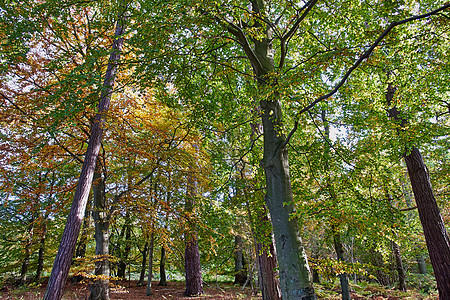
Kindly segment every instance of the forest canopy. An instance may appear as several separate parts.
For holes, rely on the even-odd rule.
[[[403,292],[415,290],[450,299],[450,243],[447,230],[450,223],[450,67],[447,59],[450,46],[450,4],[443,1],[375,1],[169,0],[65,1],[45,0],[33,2],[9,0],[0,5],[0,285],[12,282],[17,286],[46,282],[45,299],[61,299],[66,281],[87,283],[90,299],[109,299],[112,283],[131,277],[146,288],[146,296],[153,294],[152,278],[158,278],[164,286],[171,277],[185,280],[184,296],[203,295],[203,282],[219,277],[243,286],[251,285],[263,300],[325,298],[322,287],[337,281],[342,299],[356,298],[355,284],[374,283]]]

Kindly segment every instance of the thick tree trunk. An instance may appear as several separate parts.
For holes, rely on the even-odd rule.
[[[261,290],[263,300],[281,300],[281,292],[279,279],[279,275],[277,269],[277,262],[273,237],[272,225],[269,219],[266,205],[263,203],[258,204],[260,209],[256,209],[256,219],[253,218],[249,202],[248,189],[244,188],[243,192],[246,200],[247,211],[251,227],[251,232],[254,240],[255,252],[257,257],[258,279],[258,284]],[[262,131],[262,125],[253,123],[251,125],[252,130],[250,137],[251,143],[253,144]],[[241,179],[245,179],[245,172],[243,167],[241,173]],[[262,242],[263,240],[266,245],[264,246]],[[269,239],[270,243],[266,244]]]
[[[195,296],[203,294],[203,285],[201,275],[201,269],[199,249],[197,239],[197,234],[193,225],[191,225],[189,229],[185,233],[185,268],[186,288],[184,292],[184,296]],[[197,190],[197,183],[191,171],[188,177],[185,207],[186,213],[191,214],[194,206],[194,200]],[[187,221],[191,223],[191,220]]]
[[[90,285],[90,293],[89,300],[109,300],[109,280],[110,274],[109,251],[109,221],[107,215],[105,188],[105,184],[102,175],[102,169],[100,163],[97,163],[94,176],[93,185],[93,201],[94,203],[92,212],[95,228],[95,238],[96,246],[95,253],[96,257],[95,264],[95,277]]]
[[[283,299],[287,300],[294,299],[301,299],[305,300],[316,299],[306,255],[300,236],[299,221],[294,215],[293,198],[289,173],[288,152],[285,144],[286,138],[282,131],[283,126],[281,105],[279,101],[279,96],[275,95],[272,99],[261,101],[261,106],[263,111],[262,118],[264,137],[264,154],[263,163],[266,180],[266,201],[271,217],[275,237],[277,257],[280,273],[280,283]],[[269,49],[268,40],[265,46]],[[261,48],[260,44],[257,49]]]
[[[429,177],[428,171],[419,150],[413,146],[409,154],[405,155],[405,159],[411,183],[424,233],[431,262],[435,275],[440,299],[450,299],[450,243],[448,235],[435,198],[433,192]]]
[[[245,267],[244,269],[243,241],[241,236],[236,234],[235,239],[234,257],[235,267],[235,277],[234,284],[244,285],[246,283],[247,279],[247,271]]]
[[[415,200],[418,208],[419,216],[422,225],[427,246],[431,262],[435,275],[440,299],[450,299],[450,241],[432,189],[428,171],[421,154],[418,148],[412,147],[406,151],[404,156]],[[389,116],[399,123],[399,132],[408,124],[408,120],[403,117],[395,106],[389,110]],[[388,106],[392,105],[393,100],[396,89],[389,83],[386,94],[386,101]]]
[[[144,245],[144,248],[142,252],[143,257],[142,258],[141,269],[140,276],[139,280],[137,284],[139,286],[143,286],[145,283],[145,275],[147,260],[148,245],[149,245],[147,240]]]
[[[158,286],[167,286],[166,276],[165,267],[166,257],[166,253],[164,245],[162,245],[161,248],[160,268],[160,280],[158,284]]]
[[[152,294],[151,288],[152,286],[152,280],[151,282],[153,275],[153,262],[154,242],[154,233],[153,230],[150,236],[149,254],[148,263],[149,264],[148,271],[148,277],[146,293],[147,296],[151,296]]]
[[[185,270],[186,284],[186,288],[183,294],[185,296],[195,296],[203,294],[203,288],[201,276],[200,258],[198,245],[197,240],[195,236],[190,236],[186,242],[185,253]]]
[[[80,232],[81,224],[85,211],[88,198],[91,187],[94,170],[103,134],[103,126],[106,112],[108,111],[112,92],[115,80],[118,63],[123,43],[123,36],[126,22],[125,11],[125,7],[121,6],[115,31],[115,39],[112,46],[112,52],[110,56],[100,98],[98,111],[92,124],[89,142],[72,205],[60,243],[59,249],[54,262],[52,271],[44,298],[46,300],[58,300],[62,298],[64,286],[66,282],[79,233]]]
[[[399,290],[404,291],[406,291],[405,274],[402,261],[401,255],[399,247],[397,243],[393,241],[392,243],[393,251],[395,259],[399,282]]]
[[[41,237],[39,243],[38,257],[37,264],[37,269],[36,274],[34,280],[34,282],[39,283],[43,269],[44,265],[44,264],[45,242],[47,233],[47,221],[45,216],[41,224],[42,228]]]
[[[298,220],[294,215],[293,197],[291,187],[286,139],[284,134],[280,96],[277,92],[277,88],[274,61],[274,54],[272,48],[272,28],[256,22],[253,26],[265,32],[265,37],[256,39],[246,35],[241,29],[229,25],[228,30],[238,40],[249,60],[258,83],[261,96],[260,102],[264,137],[264,156],[262,164],[265,172],[266,182],[266,201],[271,217],[276,245],[277,258],[280,272],[280,284],[284,300],[299,299],[316,299],[305,251],[300,236]],[[265,1],[251,1],[253,12],[261,18],[268,18],[268,10]],[[281,56],[286,54],[283,46]],[[314,5],[311,4],[305,13]],[[253,41],[252,47],[248,41]]]
[[[341,286],[342,299],[345,300],[349,300],[351,299],[350,294],[350,289],[348,280],[347,273],[342,273],[344,274],[339,274],[339,275]],[[339,233],[337,233],[333,228],[333,235],[334,245],[336,253],[338,260],[343,262],[345,261],[343,248]]]
[[[248,47],[248,43],[239,31],[229,30],[241,41],[245,51],[252,65],[262,96],[260,103],[262,111],[262,120],[264,139],[264,155],[262,165],[264,169],[266,180],[266,201],[271,217],[273,227],[279,271],[280,285],[284,300],[299,299],[307,300],[316,299],[305,251],[301,240],[298,220],[294,215],[293,197],[289,173],[288,152],[286,143],[286,137],[283,132],[283,122],[280,96],[276,90],[276,79],[272,75],[275,69],[273,60],[274,54],[272,48],[272,28],[265,26],[266,38],[253,40],[254,48]],[[253,11],[266,19],[267,12],[264,1],[252,1]]]

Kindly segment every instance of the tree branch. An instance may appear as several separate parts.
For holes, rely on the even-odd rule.
[[[306,9],[301,16],[297,17],[297,19],[294,24],[288,32],[280,39],[281,47],[280,53],[281,55],[279,66],[280,70],[283,67],[285,59],[287,52],[287,45],[292,37],[298,29],[298,28],[300,24],[306,17],[311,10],[318,1],[319,0],[310,0],[302,9],[302,10],[306,8]]]
[[[415,206],[413,207],[401,209],[399,209],[399,211],[404,212],[404,211],[408,211],[412,210],[417,209],[417,206]]]
[[[369,49],[365,51],[363,55],[354,63],[345,74],[341,80],[335,87],[334,89],[327,94],[320,97],[304,108],[297,113],[297,115],[301,114],[307,111],[313,107],[318,103],[330,97],[336,93],[342,85],[346,82],[348,78],[355,69],[367,58],[368,58],[373,51],[379,44],[390,32],[394,27],[413,21],[425,18],[436,14],[450,7],[450,3],[449,3],[435,10],[428,13],[416,16],[411,17],[400,21],[395,21],[391,23],[372,45]]]
[[[353,71],[367,58],[368,58],[373,51],[379,44],[390,32],[394,27],[413,21],[425,18],[430,16],[435,15],[444,10],[450,7],[450,2],[441,7],[428,13],[411,17],[400,21],[395,21],[391,23],[372,45],[369,49],[365,51],[363,55],[352,65],[339,82],[329,93],[320,97],[302,109],[296,114],[297,116],[303,113],[308,111],[320,102],[330,97],[336,93],[339,89],[347,80]],[[298,120],[295,120],[294,127],[289,134],[287,138],[283,144],[283,147],[287,145],[297,129],[298,125]]]

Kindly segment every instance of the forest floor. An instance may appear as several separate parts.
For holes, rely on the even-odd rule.
[[[182,296],[185,286],[184,282],[168,282],[168,286],[159,287],[155,281],[152,285],[153,295],[148,297],[146,295],[146,286],[137,286],[137,281],[121,281],[120,284],[116,284],[111,290],[110,297],[115,300],[124,299],[130,300],[141,299],[157,300],[164,299],[206,299],[211,300],[236,299],[257,300],[261,299],[261,294],[253,295],[251,287],[248,286],[244,288],[228,283],[220,282],[204,283],[204,295],[190,298]],[[433,300],[438,299],[438,295],[424,295],[414,291],[410,291],[406,293],[391,289],[381,288],[381,286],[371,285],[367,285],[357,291],[352,292],[352,299],[363,300],[399,300],[408,299],[413,300],[417,299],[428,300]],[[44,282],[43,284],[36,286],[28,286],[19,288],[15,288],[11,286],[5,285],[0,289],[0,299],[17,300],[34,300],[41,299],[44,295],[46,286]],[[65,288],[63,299],[70,300],[84,300],[88,298],[89,293],[89,289],[86,283],[82,283],[74,284],[68,283]],[[336,300],[341,299],[338,288],[325,289],[321,286],[317,286],[316,291],[320,299]]]

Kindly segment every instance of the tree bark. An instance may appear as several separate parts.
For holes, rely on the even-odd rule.
[[[109,251],[109,221],[107,215],[105,188],[105,183],[102,177],[102,168],[99,162],[97,163],[93,179],[93,206],[92,215],[94,220],[95,230],[95,235],[94,235],[96,244],[95,253],[96,257],[95,262],[95,277],[90,285],[90,293],[89,300],[109,300],[109,280],[110,274]]]
[[[201,276],[200,258],[198,245],[197,240],[195,236],[190,236],[186,242],[185,253],[185,270],[186,284],[186,288],[183,294],[185,296],[191,297],[192,296],[197,296],[203,294],[203,288]]]
[[[284,300],[297,299],[301,299],[305,300],[316,299],[306,255],[300,236],[299,222],[297,217],[293,217],[294,210],[293,203],[293,197],[289,172],[289,163],[287,147],[284,144],[286,137],[282,132],[283,124],[281,105],[279,95],[275,92],[275,96],[271,99],[261,101],[261,106],[263,111],[262,118],[264,137],[264,154],[263,163],[266,180],[266,201],[271,217],[274,233],[277,251],[277,256],[280,272],[280,282],[283,298]],[[269,39],[265,39],[267,51],[270,50]],[[262,44],[256,41],[257,46],[256,49],[262,48]],[[275,86],[271,87],[275,90]]]
[[[400,249],[397,243],[393,241],[392,243],[394,256],[395,257],[396,265],[399,281],[399,290],[404,291],[406,291],[405,274],[404,270],[401,256]]]
[[[276,250],[280,273],[280,284],[284,300],[298,299],[306,300],[316,299],[306,255],[300,236],[298,220],[294,215],[293,197],[289,172],[288,154],[286,142],[286,137],[283,132],[283,122],[280,98],[276,86],[275,70],[273,58],[274,54],[272,48],[272,30],[270,26],[264,26],[265,37],[261,39],[253,39],[247,36],[240,30],[231,26],[227,29],[234,35],[241,44],[252,66],[254,74],[257,79],[260,92],[263,96],[260,101],[264,139],[264,153],[262,165],[264,169],[266,180],[266,201],[271,217],[276,245]],[[264,1],[252,1],[253,12],[263,18],[267,18],[267,9]],[[253,48],[248,43],[248,39],[253,40]],[[264,27],[257,23],[254,27]]]
[[[268,228],[270,220],[267,215],[267,210],[265,205],[262,206],[262,209],[257,211],[257,222],[256,227],[253,221],[250,209],[248,203],[247,204],[248,212],[252,228],[252,234],[254,237],[256,254],[258,259],[258,276],[263,300],[281,300],[281,292],[279,280],[279,275],[276,268],[277,266],[277,262],[274,244],[271,232],[270,230],[270,236],[267,236],[268,232],[264,229]],[[270,243],[264,246],[261,240],[266,240],[269,239]]]
[[[282,300],[279,282],[277,278],[277,274],[278,275],[276,270],[277,264],[274,246],[272,241],[268,246],[264,247],[264,246],[261,242],[257,242],[256,247],[259,267],[260,275],[260,283],[262,294],[262,300]]]
[[[433,192],[429,177],[428,171],[419,150],[414,146],[410,153],[405,155],[405,159],[413,191],[418,209],[419,215],[424,232],[426,242],[431,262],[435,275],[440,299],[450,299],[450,244],[448,235]]]
[[[105,115],[108,110],[115,80],[118,63],[124,39],[122,36],[125,31],[126,16],[125,11],[125,7],[121,4],[115,31],[115,39],[112,46],[112,52],[110,56],[99,102],[98,110],[91,128],[90,137],[81,172],[75,193],[73,202],[61,240],[57,255],[54,262],[52,271],[44,298],[46,300],[58,300],[62,298],[64,288],[68,275],[72,259],[80,229],[88,198],[91,187],[94,170],[103,134],[103,125],[105,121]]]
[[[152,284],[151,279],[152,281],[153,267],[153,261],[154,241],[154,233],[153,230],[150,236],[149,255],[148,262],[149,266],[148,271],[148,277],[146,293],[147,296],[151,296],[152,294],[151,288]]]
[[[258,278],[258,284],[261,290],[263,300],[281,300],[281,292],[279,279],[279,275],[277,269],[277,262],[273,237],[272,225],[269,219],[266,204],[258,202],[256,212],[256,219],[254,220],[250,207],[249,200],[248,189],[244,187],[243,192],[246,202],[247,211],[251,227],[251,232],[253,237],[256,255],[257,256]],[[250,138],[252,145],[256,141],[262,130],[262,125],[253,123],[251,123],[251,133]],[[241,179],[244,180],[245,176],[244,165],[241,171]],[[262,241],[267,242],[269,240],[269,244],[263,245]]]
[[[418,208],[419,216],[422,225],[427,246],[435,276],[440,299],[450,299],[450,241],[434,195],[429,176],[428,170],[419,149],[415,147],[407,148],[404,157],[415,200]],[[394,105],[389,111],[389,116],[394,120],[399,123],[399,133],[408,124],[408,120],[403,117]],[[389,83],[386,94],[386,103],[391,106],[396,89]]]
[[[147,260],[148,245],[149,245],[147,240],[144,245],[144,248],[142,252],[143,258],[142,256],[141,270],[140,274],[140,278],[137,285],[139,286],[143,286],[145,283],[145,275]]]
[[[201,273],[200,254],[197,239],[197,234],[195,230],[195,226],[191,224],[189,229],[185,231],[185,268],[186,288],[184,292],[184,296],[197,296],[203,294],[203,287]],[[185,210],[188,216],[192,213],[194,205],[194,200],[197,190],[197,183],[191,170],[188,176]],[[193,221],[188,217],[188,222],[190,223]]]
[[[162,245],[161,248],[160,268],[160,280],[158,284],[158,286],[167,286],[166,275],[165,269],[166,257],[166,253],[164,245]]]

